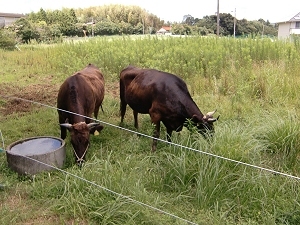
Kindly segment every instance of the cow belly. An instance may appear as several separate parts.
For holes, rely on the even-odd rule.
[[[172,130],[178,132],[182,130],[184,121],[182,121],[182,120],[178,118],[178,120],[175,120],[171,119],[173,120],[163,119],[162,121],[166,128],[170,130]]]
[[[132,101],[128,102],[128,104],[133,110],[139,112],[137,113],[148,114],[149,112],[150,107],[151,109],[151,105],[149,105],[142,102],[144,101]]]
[[[139,91],[137,92],[136,90],[129,88],[128,88],[125,98],[127,103],[133,110],[138,112],[139,113],[145,114],[149,113],[149,109],[151,108],[152,102],[150,98],[149,100],[149,94],[147,97],[147,93],[144,93]]]

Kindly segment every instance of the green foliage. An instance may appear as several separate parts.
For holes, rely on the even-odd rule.
[[[181,35],[212,35],[216,34],[217,26],[216,19],[216,15],[205,16],[201,19],[192,17],[191,15],[187,15],[185,19],[182,23],[168,22],[161,20],[156,16],[142,9],[138,6],[128,6],[113,4],[108,5],[91,7],[84,9],[72,9],[65,8],[61,10],[47,11],[41,8],[37,13],[32,12],[28,14],[26,18],[23,18],[17,21],[15,31],[22,42],[28,43],[32,40],[45,43],[55,43],[60,41],[62,36],[74,37],[75,36],[81,37],[86,36],[108,35],[127,34],[125,35],[138,34],[155,34],[163,25],[172,26],[172,34]],[[277,27],[272,25],[269,21],[265,21],[261,19],[257,21],[237,20],[235,26],[234,23],[235,18],[230,13],[220,13],[220,36],[231,36],[235,34],[238,36],[254,35],[255,36],[259,35],[272,37],[277,35]]]
[[[39,34],[36,26],[25,18],[19,18],[14,24],[14,28],[16,32],[18,38],[23,42],[28,44],[31,40],[38,40],[40,35]]]
[[[288,169],[293,170],[298,169],[294,167],[297,166],[297,158],[299,154],[300,150],[299,140],[300,138],[299,128],[300,124],[299,124],[296,116],[288,115],[282,116],[272,115],[272,121],[268,122],[268,127],[262,126],[261,129],[261,133],[257,135],[257,138],[263,141],[267,152],[272,154],[274,158],[280,158],[281,162],[281,166],[288,167]]]
[[[15,48],[16,42],[14,33],[6,29],[0,29],[0,49],[9,50],[14,50]]]
[[[254,34],[264,36],[262,35],[267,35],[272,37],[277,36],[277,27],[271,24],[270,23],[269,21],[265,21],[261,19],[252,21],[248,21],[245,19],[241,19],[243,20],[236,20],[236,25],[235,30],[236,36],[241,36]],[[230,36],[234,35],[234,19],[235,19],[231,14],[227,13],[220,13],[220,35],[223,36]],[[212,33],[216,34],[217,25],[216,20],[217,20],[216,15],[213,15],[209,16],[205,16],[201,19],[195,18],[195,22],[196,20],[195,27],[200,27],[208,29],[213,32]]]
[[[120,33],[119,28],[116,24],[111,22],[112,21],[106,21],[102,22],[96,23],[93,29],[94,29],[94,35],[116,35]],[[89,28],[89,32],[91,33],[91,31]]]

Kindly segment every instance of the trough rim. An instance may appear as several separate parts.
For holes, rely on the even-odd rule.
[[[6,154],[14,155],[18,156],[27,157],[31,157],[39,155],[44,155],[49,153],[54,152],[61,149],[61,148],[65,146],[65,141],[62,139],[58,137],[52,136],[33,136],[35,137],[30,137],[18,140],[13,142],[6,147]],[[29,141],[34,139],[38,139],[41,138],[48,138],[55,139],[61,142],[61,146],[58,148],[50,152],[45,153],[29,154],[24,155],[13,153],[11,150],[12,147],[18,144],[22,144],[24,142]]]

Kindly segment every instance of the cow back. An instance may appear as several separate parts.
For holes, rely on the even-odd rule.
[[[59,90],[57,101],[57,108],[69,111],[82,115],[87,116],[91,116],[95,109],[100,107],[104,98],[104,78],[102,72],[95,66],[90,63],[87,67],[82,70],[77,72],[71,76],[66,79],[61,86]],[[75,116],[66,116],[71,124],[80,122],[84,121],[84,117],[73,115]],[[60,123],[64,123],[66,121],[61,121],[65,119],[65,118],[60,119]]]
[[[155,106],[162,115],[162,117],[168,117],[173,114],[185,118],[191,118],[195,114],[199,115],[202,119],[202,114],[189,93],[186,83],[180,78],[172,74],[153,69],[127,68],[123,75],[121,72],[121,77],[129,78],[125,81],[126,91],[126,101],[132,109],[140,113],[149,113],[150,108]]]

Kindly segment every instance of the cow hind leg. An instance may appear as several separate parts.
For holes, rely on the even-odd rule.
[[[95,119],[97,119],[99,111],[99,109],[101,106],[102,109],[102,105],[98,107],[97,106],[94,110],[94,115]],[[103,112],[103,109],[102,110]]]
[[[121,99],[120,106],[120,111],[121,119],[121,123],[123,123],[124,118],[126,111],[127,103],[125,101]]]
[[[124,118],[126,111],[127,103],[125,99],[125,86],[124,82],[122,78],[121,77],[119,82],[120,92],[120,109],[121,123],[123,123]]]

